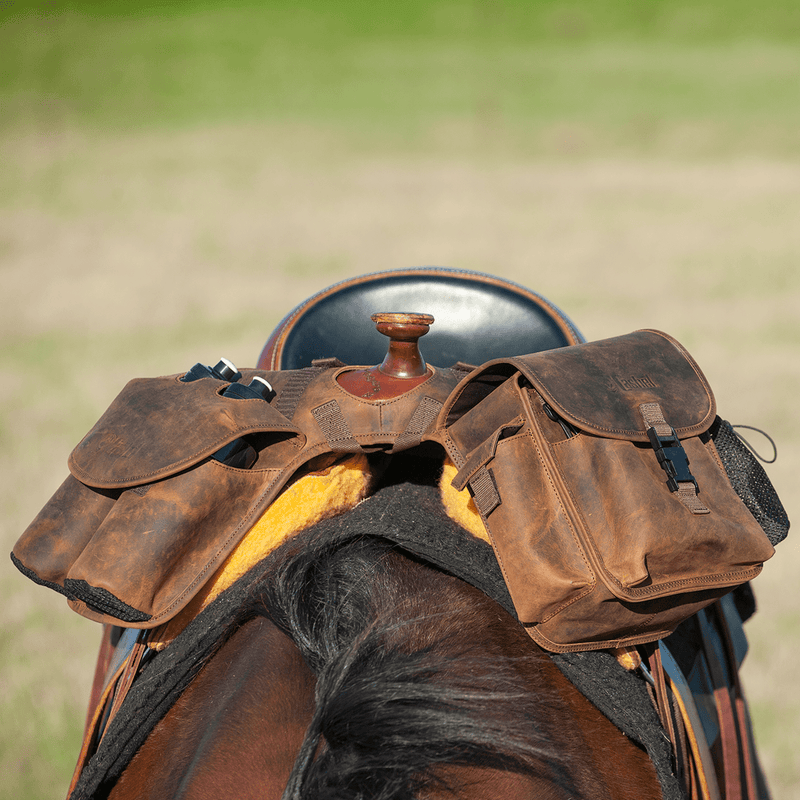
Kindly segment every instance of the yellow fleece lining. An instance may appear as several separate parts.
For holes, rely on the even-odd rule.
[[[312,470],[291,482],[273,502],[188,605],[172,619],[151,631],[148,643],[151,648],[162,651],[198,613],[266,556],[293,535],[324,519],[341,514],[353,508],[371,493],[375,478],[364,455],[359,454],[336,461],[332,454],[311,463]],[[449,459],[444,462],[439,488],[444,507],[448,515],[475,537],[490,543],[490,539],[468,490],[458,491],[451,486],[457,470]]]
[[[267,509],[200,591],[179,614],[153,631],[149,638],[149,647],[160,651],[180,633],[187,624],[222,592],[292,535],[322,520],[342,513],[354,507],[369,494],[374,480],[365,455],[355,455],[305,474],[286,487]]]
[[[440,493],[447,514],[475,537],[491,544],[490,538],[469,491],[465,488],[459,492],[451,484],[458,471],[453,462],[448,459],[444,463],[442,474],[440,480]]]

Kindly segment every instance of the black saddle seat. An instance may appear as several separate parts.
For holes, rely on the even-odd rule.
[[[258,367],[264,369],[296,369],[309,366],[314,359],[336,357],[348,365],[369,365],[381,363],[386,351],[386,340],[377,334],[370,316],[377,312],[414,312],[432,314],[436,321],[420,345],[427,363],[445,367],[460,362],[479,365],[495,357],[518,355],[580,343],[585,340],[567,315],[542,296],[515,283],[479,272],[437,267],[422,267],[372,273],[335,284],[301,303],[284,318],[269,338],[258,361]]]

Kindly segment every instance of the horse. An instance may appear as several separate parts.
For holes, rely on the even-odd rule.
[[[230,560],[247,566],[221,587],[206,574],[176,616],[140,633],[128,627],[125,647],[103,639],[86,735],[70,793],[71,800],[258,798],[349,800],[531,798],[550,800],[669,800],[768,797],[755,757],[737,672],[740,659],[731,637],[753,609],[731,607],[746,601],[747,590],[717,610],[717,628],[702,610],[679,626],[666,644],[640,646],[658,667],[650,674],[638,654],[603,650],[544,652],[521,624],[484,524],[448,505],[445,486],[456,492],[442,443],[423,440],[438,402],[432,389],[396,440],[376,440],[372,429],[357,442],[343,419],[315,418],[334,458],[358,456],[378,482],[353,485],[332,504],[318,487],[300,495],[299,507],[317,502],[327,513],[298,515],[306,524],[284,530],[283,510],[293,520],[292,491],[314,472],[294,476],[245,536],[272,543],[254,560],[236,561],[239,544],[213,575],[226,575]],[[296,307],[273,332],[258,361],[259,370],[299,372],[272,392],[277,415],[290,422],[310,381],[326,369],[379,361],[381,351],[357,310],[433,303],[441,333],[432,342],[433,363],[453,363],[448,380],[459,380],[478,364],[510,352],[530,352],[579,344],[585,340],[566,316],[539,295],[490,276],[433,268],[367,275],[329,288]],[[408,357],[433,317],[400,313],[417,332],[398,335],[392,324],[377,331],[390,337],[389,352],[380,366],[342,372],[339,389],[382,410],[428,377],[424,361]],[[132,609],[102,586],[64,577],[63,563],[44,558],[42,576],[25,564],[48,555],[62,518],[59,496],[38,529],[35,521],[15,563],[31,578],[66,594],[76,610],[107,625]],[[736,451],[735,488],[775,544],[785,536],[789,523],[769,481]],[[714,696],[719,708],[700,718],[691,695]],[[466,320],[480,321],[481,338],[465,328]],[[176,565],[149,563],[165,578]],[[143,498],[151,483],[125,488]],[[214,368],[197,365],[200,380],[228,362]]]
[[[99,752],[84,772],[73,796],[129,800],[133,798],[358,798],[465,798],[654,800],[665,796],[648,751],[621,731],[567,679],[554,661],[532,641],[511,612],[486,592],[397,543],[394,532],[383,536],[380,523],[389,514],[397,531],[408,524],[397,520],[398,509],[407,509],[409,519],[425,518],[427,535],[438,536],[445,550],[459,541],[477,563],[489,545],[472,539],[440,510],[433,483],[422,481],[417,466],[414,478],[386,484],[354,510],[308,528],[286,542],[202,612],[170,646],[145,665],[128,698],[130,712],[114,720],[103,744],[123,754],[110,770]],[[140,742],[149,712],[159,691],[171,705]],[[176,683],[170,689],[158,688],[165,675]]]

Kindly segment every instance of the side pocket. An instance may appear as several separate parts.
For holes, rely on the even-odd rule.
[[[730,481],[734,489],[764,531],[772,545],[775,546],[786,538],[790,525],[785,509],[765,471],[747,447],[736,434],[731,425],[718,417],[710,430],[711,438]]]
[[[588,436],[575,438],[553,449],[558,471],[581,523],[579,534],[608,589],[621,600],[636,601],[714,587],[726,588],[751,579],[759,573],[762,563],[772,555],[773,548],[728,483],[725,475],[698,437],[690,437],[682,442],[709,513],[694,516],[665,484],[663,471],[650,447],[632,442]]]
[[[500,564],[521,622],[531,624],[545,620],[592,591],[595,584],[595,577],[546,469],[533,438],[528,432],[498,441],[494,458],[489,467],[500,493],[500,503],[485,519]]]
[[[229,468],[212,458],[195,468],[155,483],[126,490],[70,568],[64,583],[70,595],[84,602],[92,610],[131,623],[147,623],[148,628],[171,617],[190,600],[196,590],[230,551],[243,533],[256,521],[255,512],[283,472],[279,469],[254,471]]]
[[[64,577],[73,563],[89,542],[97,529],[112,510],[123,490],[98,489],[87,486],[69,475],[15,544],[11,557],[16,566],[30,579],[72,598],[64,585]]]

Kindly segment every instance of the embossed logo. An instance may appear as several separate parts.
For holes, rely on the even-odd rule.
[[[613,382],[620,388],[625,391],[630,391],[638,389],[642,389],[657,388],[657,384],[649,375],[645,375],[622,377],[614,377]]]

